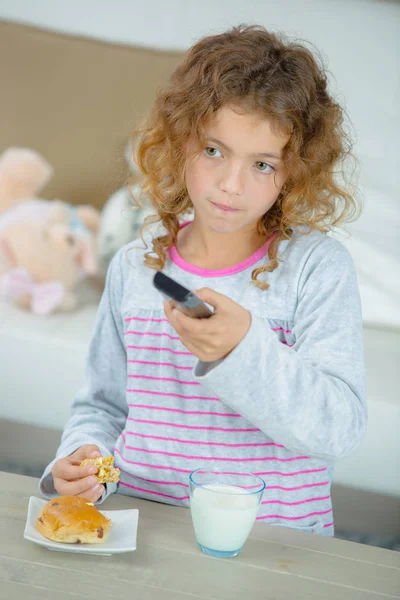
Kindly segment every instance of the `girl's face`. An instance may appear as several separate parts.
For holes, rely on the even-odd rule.
[[[286,177],[281,158],[283,149],[289,137],[272,131],[269,120],[254,114],[243,113],[227,106],[220,109],[206,130],[206,142],[203,149],[187,162],[185,176],[186,186],[195,210],[195,218],[202,225],[218,233],[231,233],[244,229],[252,229],[263,215],[270,209],[277,199]]]

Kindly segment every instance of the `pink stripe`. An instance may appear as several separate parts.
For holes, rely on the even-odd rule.
[[[180,338],[177,336],[173,336],[165,332],[157,333],[159,332],[144,332],[132,331],[130,330],[126,332],[125,331],[124,335],[140,335],[144,336],[146,335],[160,337],[167,337],[171,339],[172,340],[178,340],[179,342]]]
[[[256,472],[253,474],[260,476],[260,477],[277,475],[279,476],[288,477],[302,475],[306,474],[317,473],[326,471],[327,467],[322,467],[324,468],[315,469],[303,470],[295,472],[291,472],[291,473],[275,471],[265,472]]]
[[[297,516],[292,516],[292,517],[281,515],[276,514],[272,515],[266,515],[258,517],[257,516],[257,520],[269,519],[273,518],[287,520],[298,520],[310,517],[312,516],[323,515],[327,514],[331,512],[331,508],[327,510],[323,511],[318,511],[310,513],[305,515]]]
[[[169,321],[165,318],[158,319],[156,318],[147,318],[133,317],[129,317],[124,319],[125,322],[135,321],[148,322],[155,322],[159,323],[164,322],[169,323]]]
[[[176,383],[183,385],[187,384],[188,385],[194,385],[198,386],[202,385],[198,382],[192,381],[182,381],[177,379],[171,378],[162,377],[158,377],[142,375],[128,375],[128,378],[134,378],[150,380],[157,381],[164,381]],[[172,394],[168,394],[166,395],[170,395]]]
[[[175,442],[184,444],[203,445],[230,447],[261,447],[272,446],[279,447],[283,448],[283,446],[272,442],[252,443],[236,444],[232,444],[220,442],[211,442],[191,440],[184,440],[175,438],[152,435],[142,434],[136,432],[130,431],[126,431],[125,434],[135,436],[147,439],[152,439]]]
[[[323,527],[325,528],[332,527],[334,524],[333,520],[332,522],[326,524],[325,523]]]
[[[130,389],[125,390],[129,393],[137,393],[155,395],[161,396],[174,397],[191,400],[219,401],[220,402],[219,398],[212,397],[192,396],[174,393],[162,392],[154,391],[150,390]]]
[[[214,474],[223,475],[236,475],[240,474],[241,477],[253,477],[253,474],[249,472],[245,472],[239,471],[241,472],[235,471],[234,472],[228,471],[224,471],[217,469],[219,470],[213,470]],[[244,485],[240,487],[245,487],[250,489],[255,487],[259,487],[259,485],[255,486],[244,486]],[[199,469],[199,474],[204,473],[204,471]]]
[[[120,485],[139,491],[149,494],[151,494],[159,496],[173,499],[182,501],[187,500],[189,499],[189,495],[185,496],[179,497],[159,492],[155,491],[148,490],[140,487],[134,486],[130,484],[120,481]]]
[[[277,489],[285,491],[297,491],[302,489],[316,487],[328,485],[331,482],[327,481],[322,481],[324,482],[319,482],[310,484],[306,484],[301,486],[292,487],[274,486],[266,486],[265,490],[270,490]]]
[[[120,455],[122,460],[126,463],[154,469],[170,471],[182,473],[192,473],[193,469],[184,469],[170,466],[156,465],[151,463],[147,463],[135,461],[132,461],[123,457],[121,451],[117,448],[115,448],[114,452]],[[296,472],[291,473],[287,473],[273,472],[271,474],[286,476],[293,476],[300,475],[317,472],[322,470],[326,470],[326,467],[322,469],[312,470],[304,470]],[[233,475],[237,474],[237,472],[221,471],[221,474]],[[269,473],[253,473],[257,475],[261,476]],[[247,474],[243,473],[244,477]]]
[[[135,321],[144,322],[148,322],[163,323],[161,322],[169,323],[168,319],[164,318],[156,319],[158,318],[149,318],[133,317],[129,317],[124,319],[125,322]],[[277,328],[271,328],[272,331],[284,331],[282,332],[287,333],[291,334],[293,332],[290,330],[279,327]]]
[[[154,454],[182,458],[186,460],[190,459],[206,461],[217,461],[240,462],[261,462],[266,461],[289,462],[307,459],[310,457],[303,456],[283,458],[279,457],[257,457],[243,458],[221,457],[207,457],[200,455],[186,455],[178,453],[173,453],[165,451],[153,450],[129,446],[125,446],[126,450],[131,450],[137,452],[142,452],[150,454]]]
[[[201,415],[219,416],[223,417],[232,418],[239,418],[242,416],[238,414],[230,414],[215,412],[195,411],[191,411],[180,409],[171,408],[154,406],[149,405],[135,404],[128,404],[129,407],[136,408],[142,408],[152,410],[157,410],[170,412],[174,412],[182,414]]]
[[[289,347],[293,347],[294,345],[295,344],[290,344],[286,341],[281,341],[281,343],[288,346]]]
[[[218,427],[196,426],[188,425],[169,422],[157,421],[142,419],[135,419],[128,416],[128,420],[135,422],[150,424],[154,425],[169,426],[177,428],[200,430],[225,431],[223,432],[259,432],[260,430],[256,428],[226,428]]]
[[[316,501],[325,501],[330,499],[330,498],[329,494],[328,496],[318,497],[314,497],[294,502],[288,502],[277,500],[266,500],[261,502],[261,504],[265,505],[270,504],[278,504],[288,506],[296,506],[298,505]]]
[[[180,355],[193,356],[192,352],[176,351],[169,348],[157,347],[152,347],[140,346],[130,345],[126,348],[129,349],[144,350],[155,351],[163,351],[170,352],[173,354]]]
[[[142,466],[144,467],[163,470],[170,470],[175,472],[186,473],[190,474],[193,470],[194,469],[183,469],[174,467],[154,465],[152,464],[129,460],[123,457],[120,451],[116,448],[115,447],[114,452],[120,455],[122,460],[127,463],[134,465]]]
[[[191,370],[194,368],[191,366],[181,366],[170,363],[162,362],[147,361],[137,360],[129,360],[127,361],[128,363],[139,364],[150,365],[160,367],[158,366],[172,367],[176,369],[185,370]]]

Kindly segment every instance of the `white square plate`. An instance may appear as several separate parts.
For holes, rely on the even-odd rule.
[[[109,556],[116,553],[122,553],[136,550],[136,544],[139,513],[138,509],[120,510],[99,510],[103,515],[112,520],[112,525],[108,539],[102,544],[68,544],[56,542],[48,539],[41,534],[36,528],[35,523],[40,511],[47,501],[36,497],[30,497],[26,524],[24,532],[24,538],[37,544],[44,546],[50,550]]]

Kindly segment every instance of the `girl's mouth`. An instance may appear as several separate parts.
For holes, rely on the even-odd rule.
[[[240,209],[236,209],[231,207],[227,205],[220,204],[211,201],[211,205],[212,204],[218,209],[223,211],[224,212],[239,212]]]

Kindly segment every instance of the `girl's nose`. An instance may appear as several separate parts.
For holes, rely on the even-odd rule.
[[[220,183],[220,187],[222,191],[230,195],[242,195],[244,191],[244,186],[243,175],[241,169],[239,165],[227,165],[222,176]]]

